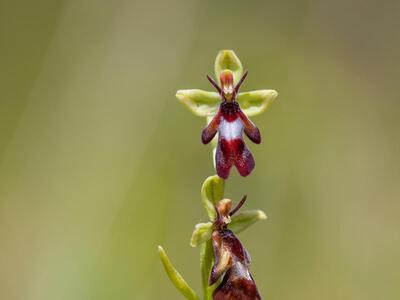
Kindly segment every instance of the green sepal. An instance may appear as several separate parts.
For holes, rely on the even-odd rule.
[[[198,89],[191,89],[187,90],[178,90],[176,94],[177,99],[185,106],[194,114],[201,117],[207,117],[215,115],[219,105],[220,101],[220,97],[218,93],[214,92],[209,92]]]
[[[260,114],[265,111],[278,95],[278,93],[274,90],[257,90],[255,91],[239,93],[237,96],[237,100],[243,112],[248,116],[254,116]]]
[[[169,278],[173,284],[181,293],[186,299],[191,300],[200,300],[200,299],[194,291],[187,283],[184,279],[174,267],[168,257],[164,249],[160,246],[158,246],[158,251],[165,270]]]
[[[215,73],[216,79],[219,84],[221,84],[220,79],[220,73],[224,70],[231,70],[233,73],[234,80],[234,84],[238,83],[243,74],[243,68],[242,64],[240,60],[233,50],[221,50],[217,55],[214,68],[215,68]]]
[[[231,230],[235,233],[238,233],[244,230],[253,224],[258,221],[267,219],[266,215],[263,211],[259,210],[248,210],[250,211],[245,211],[231,217],[231,222],[228,227]]]
[[[205,242],[211,238],[213,228],[213,224],[210,222],[206,222],[208,223],[200,223],[195,225],[195,228],[192,234],[190,244],[193,248]]]
[[[222,199],[224,195],[225,181],[217,175],[215,175],[207,178],[204,182],[201,191],[202,202],[205,209],[209,218],[213,222],[216,216],[215,207],[218,201]]]

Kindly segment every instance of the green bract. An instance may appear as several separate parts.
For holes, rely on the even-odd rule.
[[[201,193],[202,202],[210,220],[210,221],[214,221],[216,216],[215,205],[223,198],[224,194],[225,184],[225,180],[216,175],[207,178],[204,182],[202,186]]]

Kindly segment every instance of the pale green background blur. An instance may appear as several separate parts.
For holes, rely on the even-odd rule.
[[[343,0],[331,1],[170,1],[0,0],[0,300],[182,299],[168,281],[158,260],[156,246],[162,243],[175,264],[196,290],[200,291],[198,249],[188,247],[193,224],[205,219],[199,194],[202,181],[213,172],[210,147],[201,145],[200,133],[205,121],[190,114],[174,97],[176,89],[193,88],[211,89],[204,75],[212,74],[214,58],[220,49],[234,49],[250,73],[242,91],[264,88],[275,88],[280,95],[267,112],[252,119],[262,131],[263,144],[251,146],[258,166],[250,177],[242,180],[235,171],[227,184],[227,196],[237,201],[244,193],[248,194],[247,208],[262,208],[270,218],[239,235],[253,257],[252,271],[265,300],[400,300],[400,101],[399,97],[400,1]]]

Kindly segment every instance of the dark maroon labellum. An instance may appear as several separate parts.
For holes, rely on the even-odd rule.
[[[229,177],[230,170],[234,164],[241,176],[246,176],[250,174],[255,166],[254,158],[243,140],[243,130],[250,140],[257,144],[261,143],[261,136],[259,130],[248,118],[241,109],[238,102],[235,100],[240,87],[247,75],[247,71],[243,76],[237,85],[233,87],[233,73],[227,70],[222,72],[220,78],[221,88],[211,77],[207,76],[212,85],[216,88],[220,95],[222,101],[217,113],[202,133],[202,141],[205,145],[213,139],[217,132],[219,133],[218,144],[215,157],[217,174],[221,177],[225,179]]]
[[[260,296],[255,283],[249,271],[250,257],[238,238],[227,227],[230,221],[230,217],[242,206],[246,199],[246,195],[240,202],[235,209],[231,210],[231,200],[227,199],[222,200],[218,203],[216,208],[217,216],[214,222],[214,230],[212,236],[212,241],[215,258],[215,262],[212,268],[209,280],[210,285],[215,284],[223,275],[223,280],[213,293],[213,300],[261,300]]]

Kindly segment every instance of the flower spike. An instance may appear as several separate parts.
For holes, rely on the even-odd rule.
[[[251,260],[250,256],[236,235],[258,221],[268,218],[262,210],[249,210],[238,213],[247,200],[246,194],[232,209],[232,200],[224,198],[225,181],[229,176],[232,165],[236,168],[241,176],[248,176],[255,167],[255,161],[243,138],[243,133],[255,144],[261,143],[261,137],[259,129],[252,123],[249,117],[262,113],[278,95],[275,90],[261,90],[238,93],[249,72],[243,70],[242,63],[232,50],[223,50],[218,53],[214,66],[215,76],[207,75],[207,79],[216,90],[211,92],[195,89],[177,91],[176,96],[181,103],[195,115],[206,118],[207,125],[202,132],[201,139],[204,144],[212,142],[215,167],[218,175],[208,177],[202,185],[201,194],[202,203],[208,215],[209,222],[195,224],[189,244],[193,247],[200,246],[200,266],[204,300],[261,300],[256,284],[249,270]],[[172,264],[163,248],[159,246],[159,253],[161,261],[170,280],[187,300],[201,300]]]

